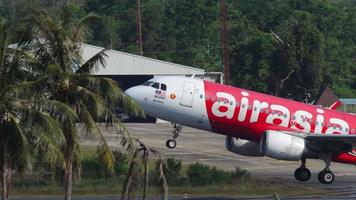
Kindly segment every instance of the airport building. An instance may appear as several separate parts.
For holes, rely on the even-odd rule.
[[[356,99],[340,99],[340,101],[341,101],[343,105],[341,106],[341,110],[345,112],[354,113],[356,113]]]
[[[204,69],[196,68],[192,67],[168,62],[137,55],[114,50],[107,50],[106,67],[99,67],[97,71],[93,73],[93,75],[109,77],[115,80],[119,83],[121,88],[125,90],[130,87],[140,84],[156,76],[176,75],[177,76],[193,76],[217,82],[223,82],[223,73],[219,72],[210,73],[206,73]],[[85,61],[104,49],[104,48],[87,44],[82,45],[83,60]]]

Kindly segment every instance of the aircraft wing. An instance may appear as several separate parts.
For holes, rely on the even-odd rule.
[[[281,131],[284,133],[298,137],[302,138],[306,141],[307,145],[311,147],[316,150],[321,151],[339,152],[342,151],[351,151],[356,148],[356,135],[348,135],[326,134],[314,134],[298,132],[293,132]]]
[[[308,134],[305,139],[309,141],[322,142],[320,141],[337,142],[342,142],[351,144],[354,146],[356,146],[356,135],[334,135],[316,134]]]

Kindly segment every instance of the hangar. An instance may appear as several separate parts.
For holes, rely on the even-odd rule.
[[[181,76],[185,76],[194,75],[200,78],[209,79],[215,81],[222,81],[223,77],[222,76],[223,74],[219,72],[211,73],[205,73],[206,70],[178,64],[168,62],[137,55],[114,50],[107,50],[106,66],[105,68],[101,67],[95,72],[92,74],[95,75],[109,77],[117,81],[124,90],[128,88],[142,83],[154,76],[174,75]],[[85,61],[104,49],[104,48],[87,44],[82,44],[83,61]]]

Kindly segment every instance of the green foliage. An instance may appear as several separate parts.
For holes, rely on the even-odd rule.
[[[191,185],[196,186],[200,186],[214,184],[224,184],[235,183],[241,180],[248,180],[250,176],[247,170],[236,168],[236,170],[234,173],[230,172],[228,172],[218,169],[215,167],[210,167],[206,165],[200,163],[197,163],[190,165],[187,171],[188,181]]]
[[[81,160],[81,178],[82,180],[93,179],[108,178],[113,176],[123,177],[128,171],[128,159],[126,155],[118,151],[114,151],[113,154],[115,159],[114,166],[114,170],[115,168],[114,174],[109,170],[107,168],[97,157],[98,156],[92,156]]]
[[[275,0],[263,1],[259,0],[243,1],[230,1],[228,3],[230,34],[230,70],[233,85],[285,97],[292,97],[301,101],[306,101],[307,92],[311,94],[313,100],[318,97],[321,90],[327,86],[332,87],[340,97],[355,97],[355,54],[356,6],[352,1],[294,0]],[[144,52],[146,56],[202,68],[208,71],[222,71],[221,49],[219,21],[219,4],[217,0],[210,1],[170,0],[141,0]],[[137,53],[135,4],[128,1],[117,2],[113,0],[88,0],[84,6],[87,12],[93,11],[103,15],[107,22],[95,26],[91,40],[95,44],[100,44],[121,50]]]
[[[305,101],[309,92],[313,98],[307,101],[315,100],[325,86],[329,86],[341,97],[356,97],[356,69],[355,65],[356,39],[356,4],[349,0],[275,0],[263,1],[259,0],[243,1],[228,0],[228,5],[230,33],[230,59],[231,83],[236,86],[242,87],[280,96]],[[208,71],[222,71],[219,8],[218,0],[207,1],[203,0],[141,0],[143,43],[144,55],[150,57],[206,69]],[[115,0],[88,0],[79,4],[74,1],[67,8],[73,19],[80,19],[89,13],[94,12],[101,16],[101,20],[90,24],[90,35],[87,39],[89,43],[110,48],[134,53],[138,53],[136,33],[136,3],[128,0],[119,1]],[[57,14],[62,5],[57,1],[50,0],[45,2],[37,0],[29,1],[20,0],[13,3],[7,0],[3,0],[4,4],[0,6],[0,15],[8,17],[13,24],[18,24],[21,28],[21,21],[27,15],[26,8],[36,5],[44,7],[51,13]],[[20,38],[22,33],[19,28],[14,28],[15,34],[11,34],[11,41],[15,41]]]
[[[178,186],[183,184],[185,180],[184,179],[181,172],[182,168],[182,161],[174,158],[168,158],[164,160],[163,165],[163,171],[168,185],[171,186]],[[151,184],[156,185],[159,183],[158,177],[160,164],[160,160],[155,161],[155,167],[150,174],[151,178],[150,177]]]

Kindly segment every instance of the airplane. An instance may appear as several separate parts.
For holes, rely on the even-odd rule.
[[[226,135],[225,146],[228,151],[245,156],[266,156],[280,160],[295,161],[301,161],[300,167],[295,170],[294,176],[299,181],[308,181],[311,177],[311,173],[306,164],[306,159],[320,159],[324,161],[325,167],[318,175],[319,183],[330,184],[334,182],[335,174],[330,170],[331,161],[350,164],[356,164],[356,115],[314,105],[307,104],[239,88],[190,77],[178,76],[155,77],[140,85],[127,89],[125,93],[136,101],[148,115],[174,123],[173,138],[166,141],[167,148],[176,148],[176,139],[180,133],[182,126],[186,126]]]

